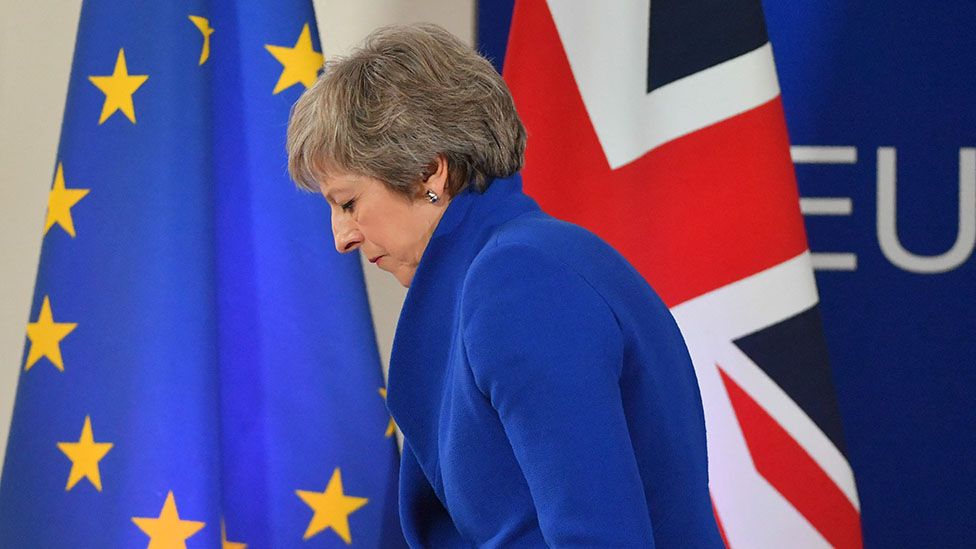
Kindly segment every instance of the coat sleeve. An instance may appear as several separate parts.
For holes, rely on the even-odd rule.
[[[466,354],[477,385],[497,412],[533,498],[543,536],[550,546],[653,547],[652,529],[643,488],[621,400],[620,379],[624,351],[622,335],[615,316],[603,298],[572,267],[534,247],[519,243],[494,246],[481,254],[470,269],[462,295],[462,333]]]

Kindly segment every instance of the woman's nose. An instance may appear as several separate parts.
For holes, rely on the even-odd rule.
[[[333,220],[333,229],[335,245],[338,252],[344,253],[357,249],[362,242],[362,235],[353,222],[349,220]]]

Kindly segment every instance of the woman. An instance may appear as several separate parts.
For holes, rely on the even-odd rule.
[[[694,371],[679,331],[665,306],[635,270],[610,247],[588,231],[545,215],[522,191],[519,177],[526,137],[507,87],[488,61],[438,26],[419,25],[379,29],[367,38],[362,48],[333,64],[294,107],[288,132],[289,170],[300,187],[323,194],[330,205],[336,248],[342,253],[358,250],[409,289],[398,326],[390,364],[388,406],[404,435],[400,485],[400,514],[406,540],[413,546],[610,546],[722,547],[709,499],[703,414]]]

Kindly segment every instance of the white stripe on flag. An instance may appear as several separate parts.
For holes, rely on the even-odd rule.
[[[731,548],[829,548],[830,544],[789,501],[760,474],[754,465],[729,397],[709,349],[689,342],[689,346],[695,366],[703,401],[706,423],[709,460],[709,486],[713,501]],[[719,357],[724,368],[729,367],[728,361]]]
[[[740,56],[698,72],[647,93],[647,62],[650,4],[649,0],[618,2],[579,2],[567,0],[549,0],[548,4],[586,108],[611,168],[616,169],[637,159],[658,146],[756,107],[777,97],[779,90],[769,43]]]
[[[678,305],[671,310],[686,337],[696,363],[696,371],[703,369],[714,370],[716,363],[783,427],[818,464],[845,495],[855,508],[860,509],[852,470],[847,460],[805,412],[768,376],[731,342],[736,339],[793,316],[816,305],[817,297],[809,251],[781,264]]]

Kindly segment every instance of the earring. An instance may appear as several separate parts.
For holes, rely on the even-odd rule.
[[[436,203],[439,200],[439,196],[435,193],[429,189],[427,189],[426,192],[427,200],[432,204]]]

